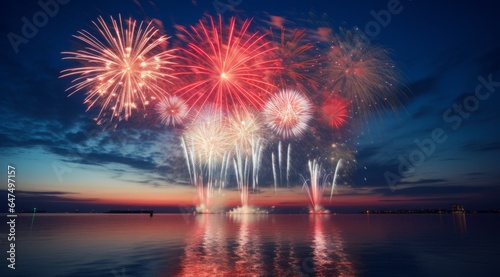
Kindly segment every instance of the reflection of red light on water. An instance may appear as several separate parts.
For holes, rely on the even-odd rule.
[[[333,216],[327,215],[312,215],[308,217],[292,215],[250,215],[246,214],[224,215],[205,214],[191,217],[194,221],[191,225],[190,231],[186,235],[184,253],[177,276],[301,276],[305,274],[327,274],[323,276],[354,276],[356,272],[350,257],[345,253],[340,228],[333,223],[345,224],[347,222],[335,222]],[[312,247],[312,253],[304,255],[296,245],[297,236],[308,237],[308,247]],[[270,259],[266,260],[267,251],[271,249],[274,251]],[[267,248],[270,244],[275,245],[271,248]]]

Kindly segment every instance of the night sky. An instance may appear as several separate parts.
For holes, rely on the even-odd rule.
[[[225,19],[234,15],[240,18],[254,17],[253,26],[264,25],[271,15],[282,17],[300,26],[318,27],[311,17],[320,18],[326,13],[330,26],[349,28],[356,26],[363,30],[375,24],[379,27],[370,42],[388,48],[402,78],[401,92],[408,96],[396,110],[384,110],[357,128],[359,132],[349,140],[356,149],[357,169],[339,183],[331,204],[325,199],[324,204],[336,212],[356,212],[368,209],[403,208],[449,208],[452,203],[462,203],[466,209],[484,209],[499,208],[500,190],[499,184],[500,133],[498,108],[500,104],[500,28],[496,8],[488,1],[400,1],[400,13],[393,14],[387,24],[375,23],[374,13],[387,8],[392,1],[244,1],[222,14]],[[206,14],[217,15],[212,1],[130,1],[73,1],[59,5],[59,10],[25,42],[14,47],[9,40],[9,33],[22,34],[23,16],[32,21],[34,14],[42,10],[36,1],[8,1],[1,19],[0,86],[0,145],[2,190],[0,198],[6,199],[7,164],[16,166],[16,200],[18,210],[45,210],[51,212],[84,211],[128,208],[175,212],[194,205],[196,198],[195,188],[187,180],[177,130],[163,127],[155,116],[139,117],[104,130],[93,119],[95,115],[83,105],[84,93],[77,93],[69,98],[65,90],[70,84],[70,78],[60,78],[60,71],[70,66],[70,62],[61,60],[61,52],[74,50],[78,45],[72,36],[80,29],[92,30],[91,22],[99,17],[121,16],[144,20],[155,19],[163,24],[164,31],[175,40],[175,25],[193,25]],[[263,180],[262,193],[251,195],[251,203],[258,206],[307,207],[307,197],[301,190],[301,182],[273,193],[270,183]],[[228,205],[237,205],[238,197],[235,189],[228,189],[224,197]],[[295,170],[295,179],[308,172]],[[8,206],[2,204],[0,211],[5,212]],[[412,159],[418,164],[408,167]],[[426,143],[434,138],[433,147]],[[420,147],[427,147],[425,154]]]

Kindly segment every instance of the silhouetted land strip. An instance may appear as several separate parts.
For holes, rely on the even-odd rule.
[[[150,215],[154,213],[154,211],[152,210],[108,210],[108,211],[104,213],[122,214],[150,214]]]
[[[396,210],[366,210],[359,213],[366,214],[466,214],[493,213],[500,213],[500,209],[480,210],[466,210],[460,211],[440,209],[400,209]]]

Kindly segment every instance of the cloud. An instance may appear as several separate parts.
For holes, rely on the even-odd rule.
[[[411,95],[410,100],[411,98],[415,99],[422,96],[429,94],[437,89],[439,81],[439,76],[437,75],[431,75],[422,79],[410,82],[406,86],[408,89]]]
[[[490,51],[485,53],[478,58],[476,62],[479,68],[479,73],[478,75],[486,76],[493,73],[498,72],[500,69],[500,47],[496,47]]]
[[[55,203],[82,203],[91,204],[96,201],[101,200],[97,198],[83,198],[80,193],[67,192],[63,191],[36,191],[16,190],[16,207],[20,208],[35,207],[42,204],[47,207],[51,206]],[[0,197],[7,199],[7,190],[0,190]]]
[[[488,142],[472,141],[474,142],[469,142],[463,145],[462,149],[466,151],[477,152],[483,152],[496,151],[500,149],[500,142]]]

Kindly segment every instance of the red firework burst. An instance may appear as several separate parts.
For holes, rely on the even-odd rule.
[[[179,36],[187,42],[187,47],[182,49],[182,63],[178,74],[184,84],[175,93],[185,99],[192,106],[198,105],[202,106],[209,102],[226,109],[232,106],[252,106],[258,109],[263,105],[267,97],[271,95],[270,91],[275,87],[269,80],[267,75],[280,68],[270,54],[276,49],[265,38],[266,34],[250,33],[248,29],[252,20],[245,20],[239,28],[236,27],[236,18],[231,18],[228,25],[224,27],[221,16],[216,23],[213,18],[209,16],[209,23],[200,20],[198,25],[189,28],[179,27],[181,32]]]
[[[306,87],[317,88],[317,82],[315,73],[319,66],[319,58],[314,53],[314,44],[307,40],[306,35],[306,30],[302,29],[294,29],[288,32],[285,28],[281,28],[281,34],[278,41],[276,43],[278,47],[277,56],[280,60],[280,64],[283,68],[283,70],[277,73],[275,78],[277,83],[285,87],[295,87],[302,91],[307,91]]]
[[[328,99],[322,104],[320,109],[321,115],[321,119],[331,127],[338,129],[344,125],[347,122],[349,101],[346,99],[339,97],[333,97]]]

